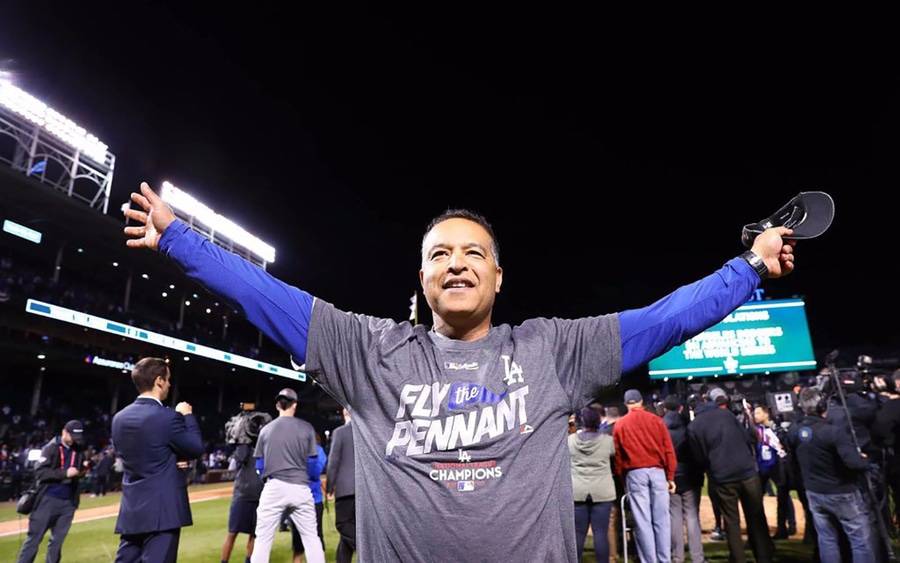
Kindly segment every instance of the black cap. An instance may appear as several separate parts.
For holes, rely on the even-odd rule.
[[[83,439],[83,424],[78,420],[73,419],[65,424],[64,428],[72,437],[76,442],[81,442]]]
[[[815,238],[827,231],[833,220],[835,207],[834,202],[829,194],[819,191],[802,192],[793,198],[771,216],[758,222],[745,225],[742,232],[742,241],[746,248],[751,248],[756,237],[768,228],[783,226],[793,230],[792,234],[783,238],[790,240],[801,240]]]
[[[298,401],[298,397],[296,393],[293,389],[289,388],[285,388],[280,391],[276,397],[276,399],[284,398],[296,402]]]

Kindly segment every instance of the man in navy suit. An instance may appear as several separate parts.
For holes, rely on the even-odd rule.
[[[144,358],[137,363],[132,372],[132,379],[140,395],[133,403],[115,415],[112,425],[112,437],[114,445],[124,460],[123,494],[115,532],[122,535],[116,558],[117,563],[144,561],[176,562],[181,527],[192,524],[185,477],[177,465],[179,461],[199,457],[203,452],[201,435],[190,404],[181,401],[173,411],[161,404],[167,398],[171,384],[171,375],[166,361],[158,358]]]

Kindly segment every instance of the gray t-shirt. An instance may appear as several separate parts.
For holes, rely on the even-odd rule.
[[[264,458],[264,466],[263,479],[273,478],[284,482],[301,485],[308,485],[309,481],[307,469],[308,457],[317,453],[314,427],[305,421],[295,417],[280,416],[264,426],[260,432],[254,456]]]
[[[352,408],[356,465],[357,543],[361,561],[576,561],[572,482],[566,439],[568,414],[586,404],[600,388],[614,384],[620,373],[619,319],[612,315],[574,320],[532,319],[517,327],[493,326],[487,336],[473,343],[451,340],[430,332],[424,327],[342,312],[318,298],[313,307],[305,369],[339,400]]]

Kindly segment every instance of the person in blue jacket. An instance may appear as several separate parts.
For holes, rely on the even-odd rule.
[[[316,432],[317,455],[309,457],[307,466],[309,481],[309,485],[313,498],[316,512],[317,534],[324,550],[325,546],[323,530],[323,520],[324,508],[321,476],[327,464],[327,456],[322,446],[322,439],[320,434]],[[288,518],[292,536],[293,559],[295,563],[302,561],[302,555],[305,551],[301,537],[292,521]]]
[[[763,279],[788,275],[794,268],[793,243],[782,239],[793,231],[780,227],[768,229],[756,238],[751,249],[701,280],[682,287],[649,307],[578,319],[532,318],[516,326],[493,324],[493,306],[504,279],[499,243],[487,219],[468,210],[449,210],[431,221],[421,242],[419,280],[433,318],[432,327],[342,311],[325,300],[283,282],[190,229],[145,182],[131,198],[141,209],[126,209],[126,216],[137,223],[125,228],[127,247],[155,249],[178,265],[186,275],[229,303],[288,353],[297,366],[354,413],[353,433],[356,459],[357,544],[360,560],[379,561],[507,559],[574,562],[577,558],[571,477],[564,435],[568,417],[627,372],[715,324],[748,300]],[[527,274],[536,299],[541,297],[541,277],[575,274],[579,264],[559,263],[551,256],[534,256],[534,271]],[[355,252],[391,252],[369,233],[361,233]],[[536,226],[535,237],[555,236],[553,231]],[[379,272],[358,272],[361,284]]]

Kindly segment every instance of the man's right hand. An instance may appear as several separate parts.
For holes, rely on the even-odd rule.
[[[162,234],[175,219],[175,215],[169,207],[149,186],[146,182],[142,182],[140,187],[141,193],[132,193],[130,198],[144,210],[128,208],[124,212],[126,217],[138,223],[140,226],[129,226],[124,229],[125,234],[130,237],[126,242],[127,246],[133,248],[148,248],[154,250],[158,250],[159,241]]]
[[[187,415],[192,414],[192,407],[189,403],[185,402],[181,402],[176,405],[175,410],[179,413],[183,415]]]
[[[69,467],[66,471],[66,478],[70,479],[78,476],[79,475],[79,471],[77,468],[73,467]]]

